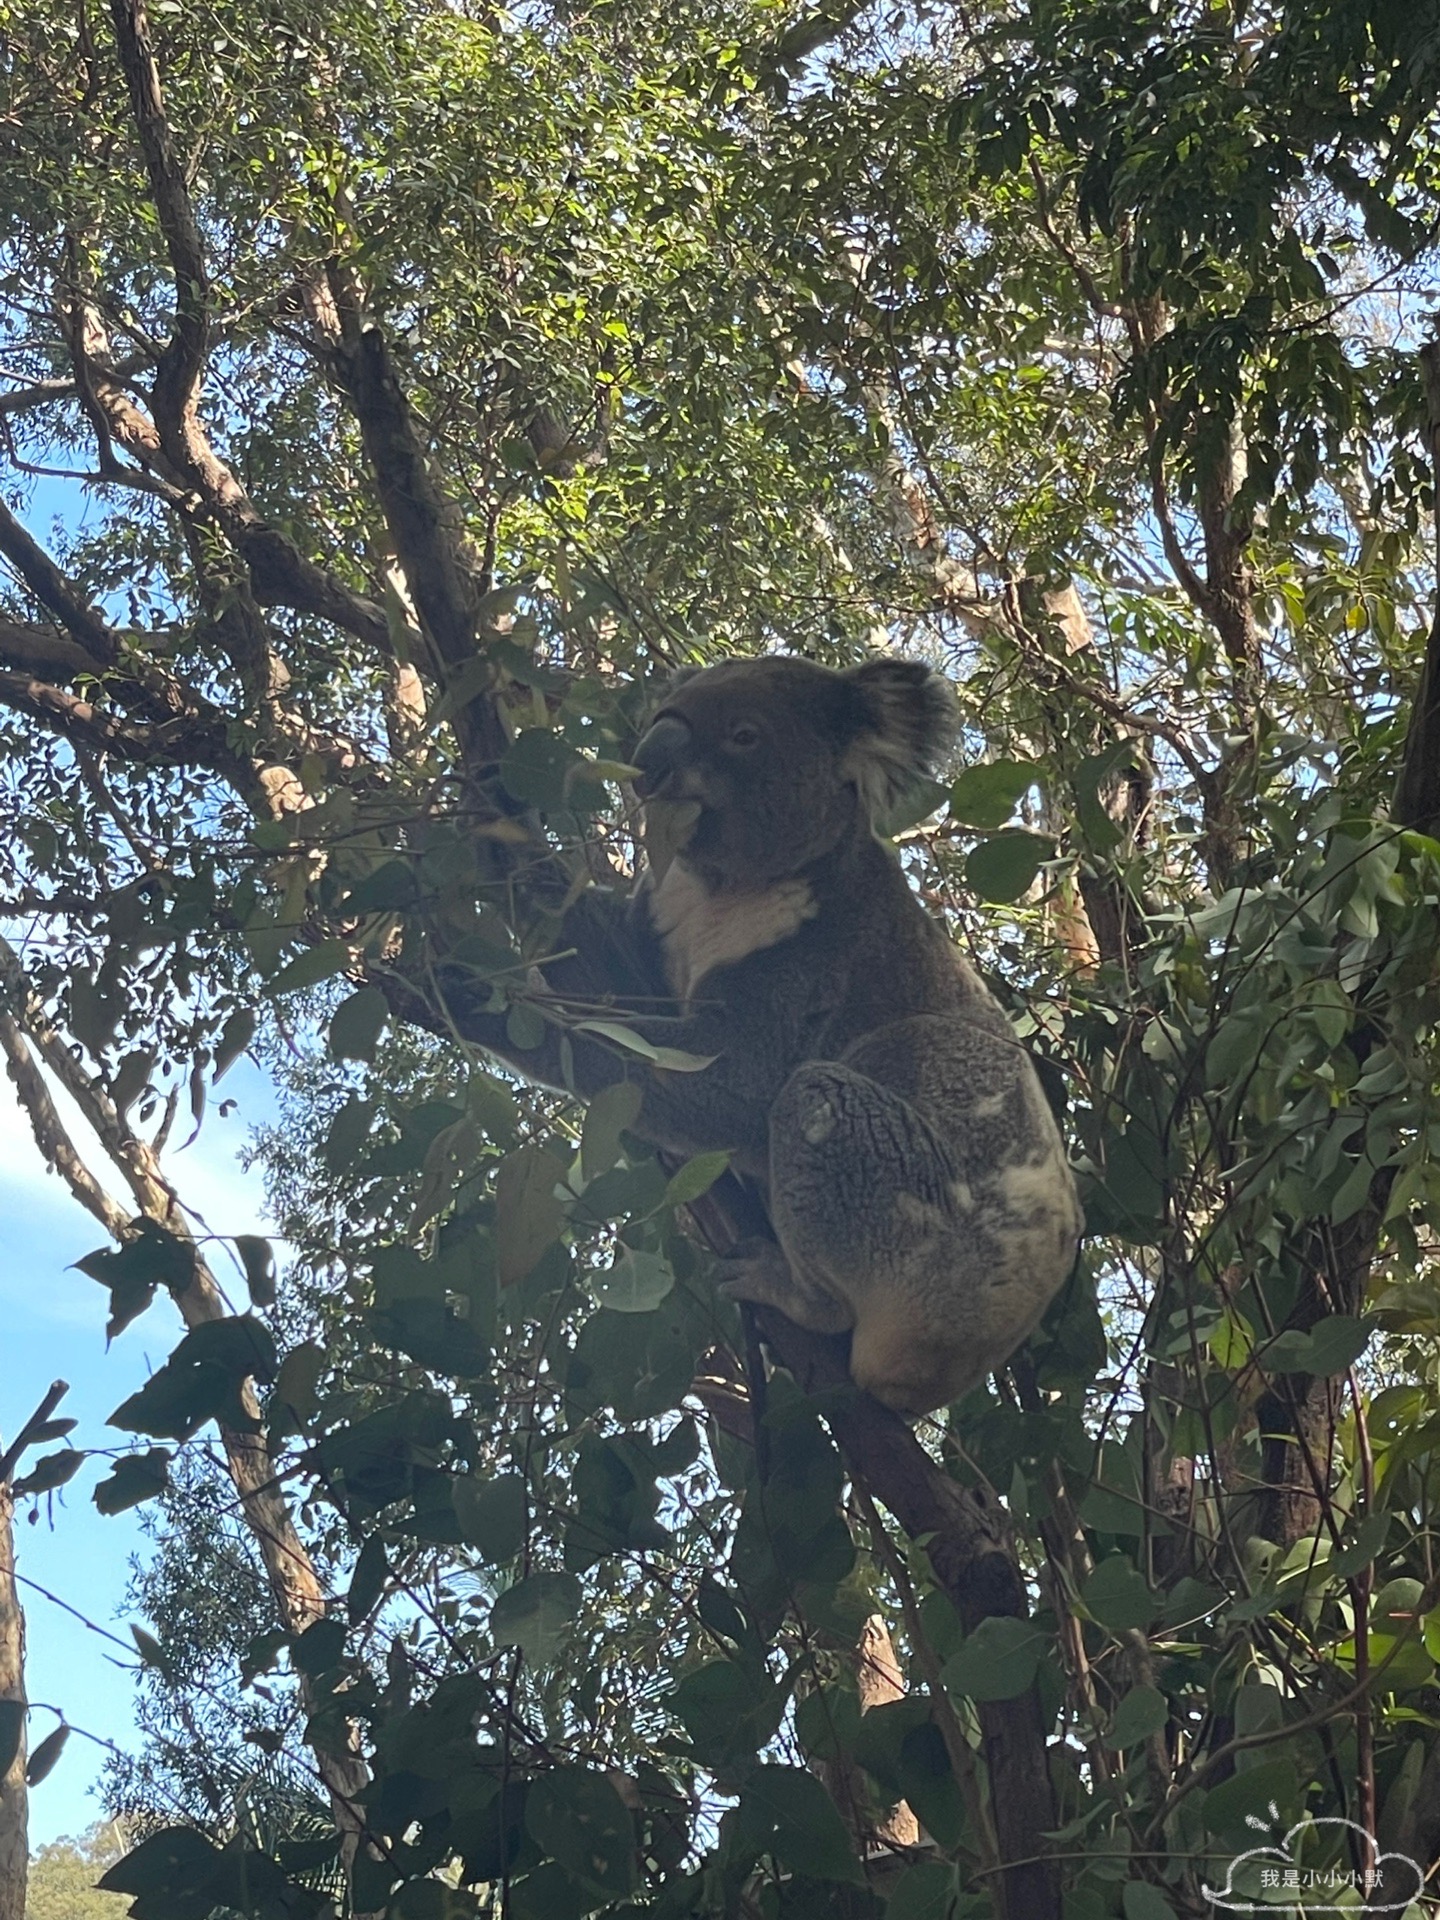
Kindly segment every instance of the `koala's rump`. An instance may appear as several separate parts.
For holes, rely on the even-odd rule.
[[[930,1156],[912,1167],[895,1221],[909,1250],[902,1260],[880,1259],[869,1274],[850,1269],[844,1288],[857,1314],[852,1366],[858,1381],[901,1410],[919,1412],[952,1399],[1001,1363],[1033,1327],[1072,1267],[1080,1222],[1074,1188],[1056,1127],[1031,1063],[995,1004],[987,997],[947,1014],[919,1015],[876,1030],[846,1049],[843,1064],[902,1097],[924,1118],[944,1158],[943,1174]]]
[[[968,1182],[1029,1154],[1044,1137],[1033,1106],[1038,1093],[1033,1066],[989,996],[945,1013],[919,1014],[875,1029],[845,1048],[842,1062],[909,1100],[940,1134],[953,1158],[955,1178]]]

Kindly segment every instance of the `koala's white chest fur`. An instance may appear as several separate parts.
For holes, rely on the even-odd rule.
[[[808,882],[799,879],[784,881],[763,889],[710,891],[679,857],[672,861],[650,895],[651,918],[662,943],[668,983],[678,999],[687,1004],[706,975],[719,966],[731,964],[790,937],[819,911]]]

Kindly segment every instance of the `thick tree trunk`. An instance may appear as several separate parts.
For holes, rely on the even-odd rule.
[[[1440,602],[1432,618],[1419,689],[1412,709],[1403,762],[1392,811],[1397,824],[1433,833],[1440,822]],[[1440,339],[1434,339],[1420,350],[1419,365],[1425,408],[1425,438],[1434,471],[1440,478]],[[1440,495],[1437,495],[1436,554],[1440,560]]]
[[[28,1812],[26,1778],[26,1746],[22,1721],[18,1748],[8,1768],[0,1776],[0,1920],[24,1920],[28,1869]],[[26,1701],[24,1671],[24,1616],[19,1602],[13,1527],[13,1500],[8,1483],[0,1483],[0,1702],[17,1702],[23,1707]]]
[[[1342,1383],[1339,1377],[1276,1374],[1256,1408],[1262,1437],[1262,1481],[1258,1531],[1284,1548],[1319,1530],[1329,1485]],[[1307,1278],[1286,1327],[1308,1332],[1325,1316],[1361,1314],[1379,1234],[1379,1213],[1372,1204],[1343,1225],[1314,1235],[1307,1266]]]

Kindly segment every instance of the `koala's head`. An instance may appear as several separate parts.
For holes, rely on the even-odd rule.
[[[930,774],[952,742],[959,722],[955,697],[947,680],[919,663],[884,657],[841,672],[795,658],[738,659],[676,676],[634,755],[642,799],[666,803],[696,803],[700,810],[685,847],[686,862],[739,882],[766,882],[793,874],[837,845],[847,832],[884,816],[913,782]]]

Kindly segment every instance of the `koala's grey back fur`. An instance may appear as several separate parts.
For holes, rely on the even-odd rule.
[[[841,674],[795,659],[730,661],[677,680],[635,753],[650,808],[683,807],[696,814],[681,852],[626,905],[592,891],[575,904],[563,931],[576,956],[550,972],[557,995],[671,993],[678,1010],[627,1020],[645,1039],[716,1059],[699,1073],[640,1068],[578,1032],[571,1036],[574,1079],[586,1095],[628,1074],[643,1088],[637,1131],[674,1152],[730,1148],[736,1168],[763,1188],[778,1243],[747,1243],[725,1286],[732,1297],[766,1303],[819,1332],[851,1332],[855,1382],[911,1416],[945,1405],[1006,1359],[1031,1330],[1074,1265],[1080,1210],[1057,1129],[1031,1063],[992,996],[916,898],[872,820],[943,755],[955,729],[954,699],[945,680],[914,663],[882,658]],[[533,1077],[559,1084],[559,1039],[520,1055],[505,1041],[503,1016],[476,1015],[450,994],[462,1027]]]

